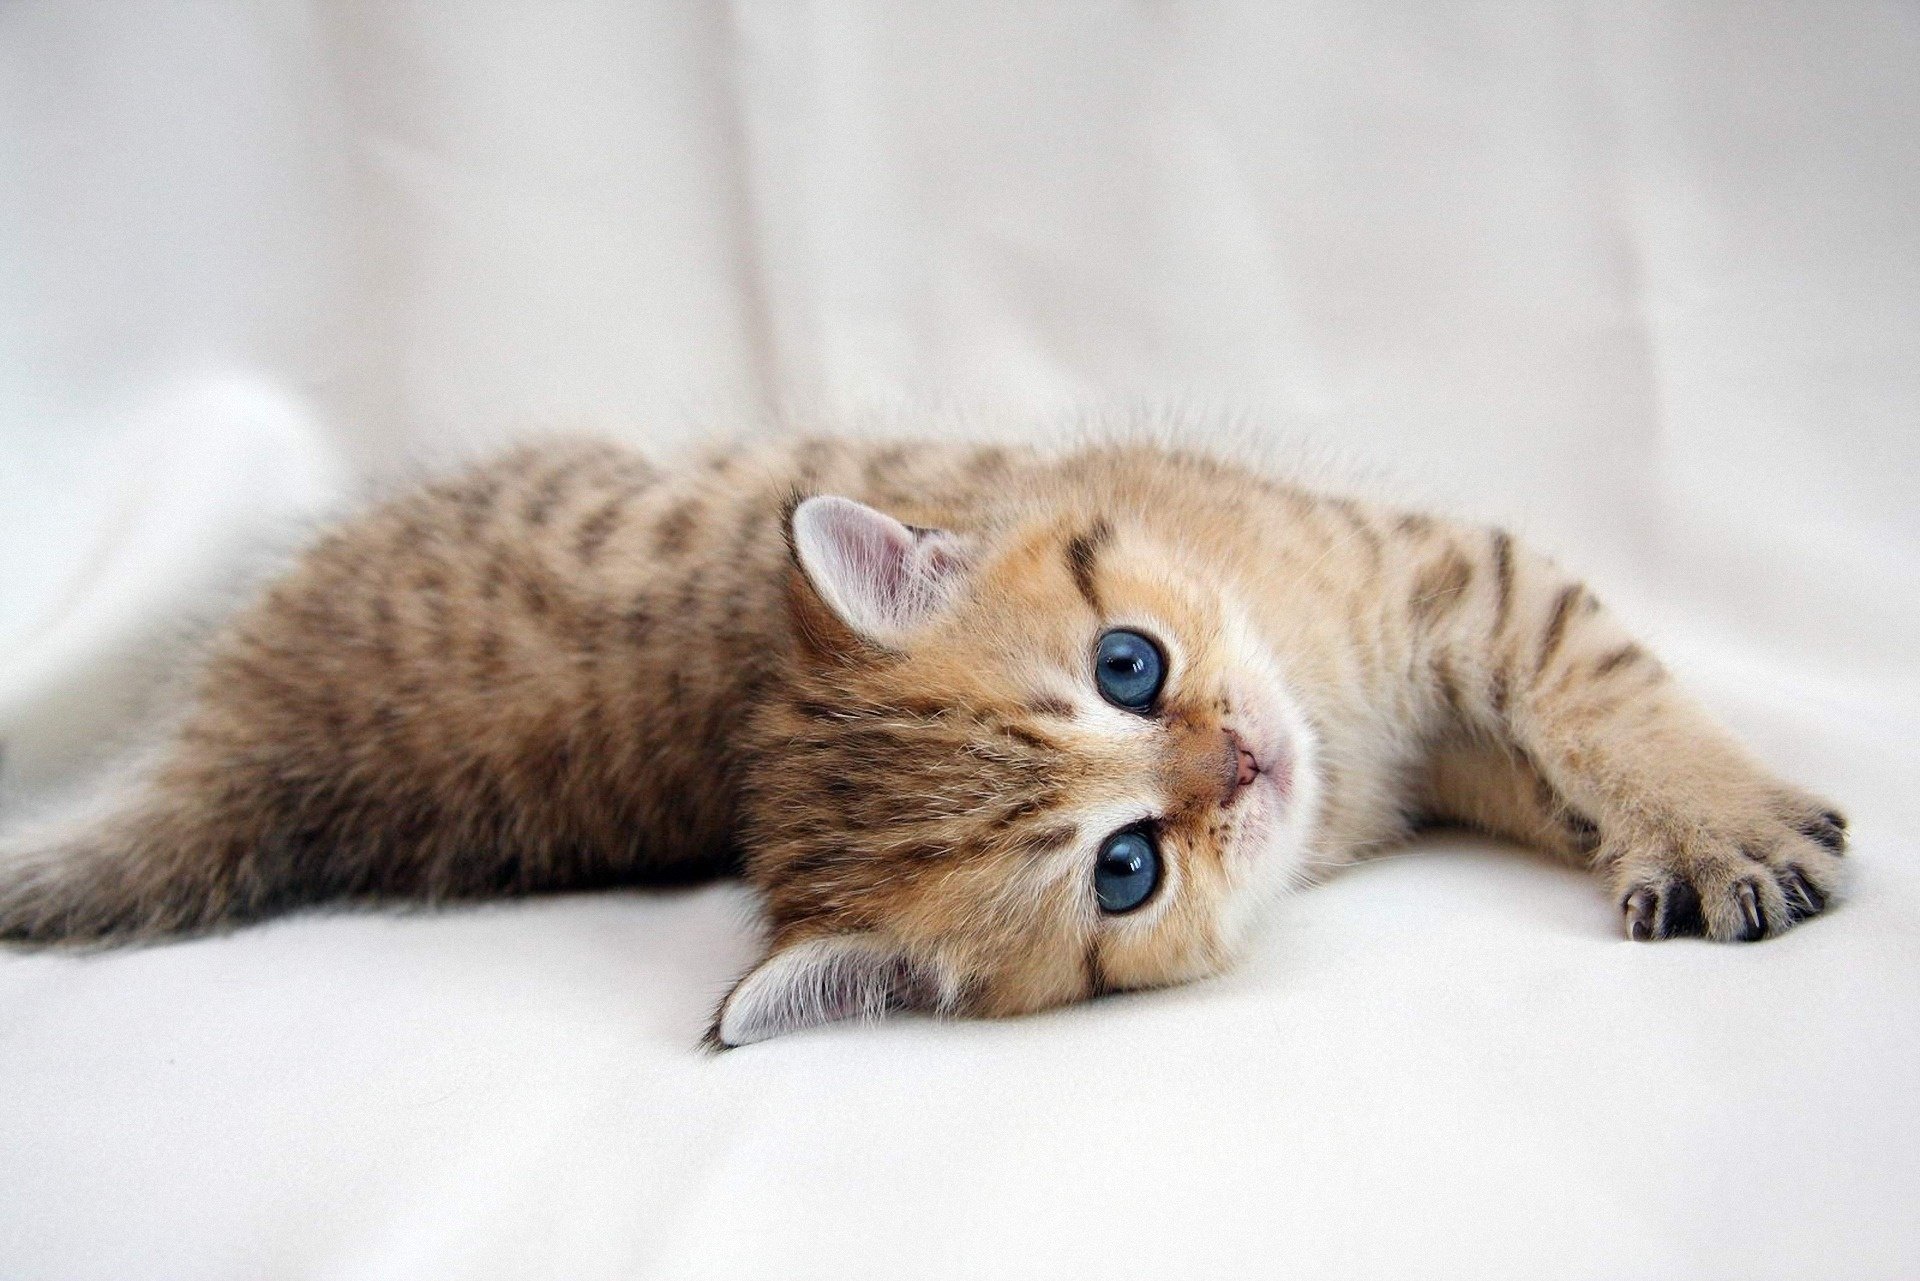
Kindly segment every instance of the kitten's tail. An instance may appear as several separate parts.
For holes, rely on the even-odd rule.
[[[171,934],[202,932],[258,914],[261,887],[249,883],[250,858],[238,857],[240,833],[230,830],[215,813],[181,807],[150,786],[137,783],[130,788],[115,788],[83,813],[0,833],[0,942],[31,946],[103,946]]]

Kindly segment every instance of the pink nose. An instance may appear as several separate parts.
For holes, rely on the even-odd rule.
[[[1232,742],[1236,752],[1237,776],[1237,785],[1242,786],[1249,785],[1260,772],[1260,765],[1252,753],[1235,735]]]
[[[1225,773],[1228,781],[1225,790],[1225,800],[1231,802],[1240,790],[1253,782],[1261,772],[1261,765],[1242,740],[1232,730],[1222,730],[1226,740]]]

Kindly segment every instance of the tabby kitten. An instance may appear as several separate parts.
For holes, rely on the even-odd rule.
[[[321,901],[452,900],[744,871],[764,903],[770,950],[721,1003],[711,1035],[726,1046],[893,1007],[992,1017],[1213,974],[1229,963],[1269,898],[1428,820],[1455,820],[1587,863],[1621,906],[1629,936],[1759,940],[1823,909],[1839,875],[1845,823],[1827,804],[1771,777],[1700,711],[1583,586],[1503,533],[1313,493],[1198,456],[1135,445],[1067,452],[817,439],[744,448],[671,473],[604,442],[533,446],[387,503],[322,538],[217,639],[177,730],[114,811],[67,831],[16,840],[0,858],[0,937],[30,944],[109,942],[215,929]]]

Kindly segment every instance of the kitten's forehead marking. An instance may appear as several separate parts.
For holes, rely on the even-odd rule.
[[[1095,582],[1095,568],[1098,555],[1111,536],[1112,530],[1108,521],[1102,518],[1096,520],[1086,529],[1070,537],[1065,545],[1064,552],[1067,569],[1076,588],[1097,616],[1105,613]]]

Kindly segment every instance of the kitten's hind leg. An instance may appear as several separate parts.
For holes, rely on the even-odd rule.
[[[234,847],[236,833],[224,832],[210,808],[196,814],[190,798],[168,796],[146,776],[117,781],[82,809],[0,834],[0,942],[31,945],[97,945],[207,929],[232,918],[245,895],[233,861],[223,854]]]
[[[444,853],[437,815],[392,795],[377,795],[268,738],[222,739],[209,731],[203,707],[167,745],[99,790],[85,810],[0,834],[0,941],[31,945],[107,945],[223,929],[324,901],[444,898],[473,889],[454,874],[487,875],[486,859],[466,860],[447,870],[434,856]]]
[[[512,800],[507,778],[480,770],[448,783],[377,756],[372,769],[349,749],[333,752],[248,727],[219,728],[204,706],[153,765],[109,790],[90,813],[0,835],[0,941],[36,945],[104,945],[229,928],[315,904],[427,904],[635,883],[644,867],[640,853],[610,833],[573,823],[564,795],[543,811]],[[668,866],[685,879],[722,870],[689,855]]]

